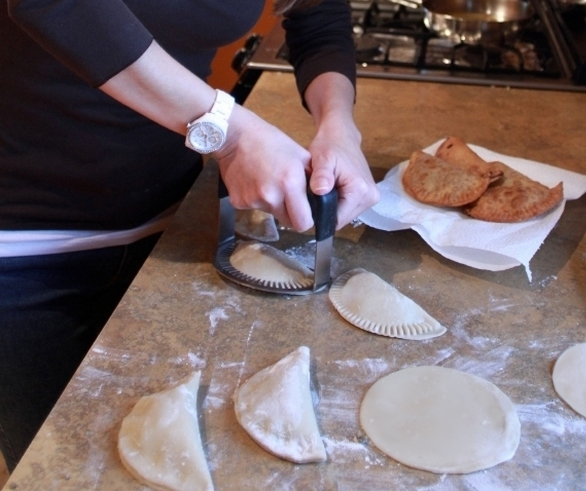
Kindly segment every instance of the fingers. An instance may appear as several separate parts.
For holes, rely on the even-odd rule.
[[[360,147],[360,141],[355,131],[341,131],[339,125],[329,125],[313,140],[308,149],[303,148],[279,130],[243,108],[236,108],[231,121],[231,138],[225,149],[215,155],[224,181],[229,191],[231,203],[238,209],[257,209],[270,213],[283,225],[303,232],[314,226],[306,191],[306,174],[310,174],[309,186],[315,195],[325,195],[336,186],[339,198],[337,222],[338,229],[344,226],[378,201],[379,195],[368,166]]]
[[[281,188],[273,188],[272,192],[260,191],[255,193],[256,199],[253,203],[247,204],[240,203],[232,204],[239,209],[258,209],[266,212],[272,214],[279,223],[284,226],[295,230],[301,232],[308,230],[313,226],[313,221],[309,204],[307,199],[305,178]]]
[[[338,218],[337,229],[344,227],[362,213],[377,203],[380,198],[380,192],[374,183],[367,180],[355,180],[345,186],[338,188],[339,197],[338,208]]]
[[[352,145],[348,143],[341,145],[337,142],[333,143],[329,140],[324,143],[323,141],[314,141],[311,146],[313,171],[310,180],[310,187],[315,194],[327,194],[335,185],[338,192],[337,230],[344,227],[367,209],[374,205],[379,200],[380,194],[376,186],[367,163],[358,145]]]
[[[285,197],[285,203],[287,211],[287,214],[291,221],[291,226],[297,231],[302,232],[306,231],[314,225],[312,217],[311,210],[307,197],[306,188],[306,184],[304,183],[301,193],[291,193]]]
[[[317,167],[311,175],[309,183],[312,192],[317,195],[324,195],[330,192],[333,188],[335,184],[334,167],[331,165]]]
[[[231,136],[224,149],[215,155],[217,160],[233,206],[238,209],[258,209],[272,214],[282,224],[300,231],[306,230],[312,226],[313,222],[306,194],[306,175],[310,169],[311,153],[279,130],[244,108],[237,107],[231,118]]]
[[[228,189],[231,203],[237,209],[257,209],[273,215],[281,225],[292,228],[298,231],[305,231],[313,226],[311,211],[307,198],[307,185],[305,167],[300,160],[292,159],[279,168],[277,165],[263,171],[263,166],[259,165],[251,170],[247,166],[233,165],[227,167],[219,166],[223,179]]]

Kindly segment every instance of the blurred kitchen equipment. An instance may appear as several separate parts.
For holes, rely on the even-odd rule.
[[[422,0],[422,5],[425,11],[425,25],[432,31],[444,37],[454,37],[458,42],[473,44],[481,43],[498,45],[504,43],[525,24],[532,18],[535,13],[531,3],[523,0]]]
[[[350,0],[358,76],[387,79],[497,86],[546,90],[579,91],[586,92],[586,29],[584,5],[565,3],[584,0],[526,0],[521,14],[535,13],[526,19],[509,20],[506,26],[498,26],[494,42],[484,42],[492,37],[492,28],[483,33],[483,42],[467,42],[456,36],[443,36],[426,25],[426,11],[422,4],[423,0]],[[241,74],[235,88],[240,102],[244,100],[264,70],[279,71],[293,71],[287,60],[288,51],[282,27],[278,25],[264,38],[252,37],[234,59],[233,68]]]

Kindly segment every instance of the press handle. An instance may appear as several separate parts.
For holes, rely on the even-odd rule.
[[[307,194],[311,209],[315,227],[315,237],[318,242],[333,236],[335,233],[337,215],[338,193],[335,187],[328,193],[324,195],[315,195],[308,186],[307,190]]]

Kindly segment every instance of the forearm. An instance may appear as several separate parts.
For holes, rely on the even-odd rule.
[[[339,131],[350,132],[360,141],[360,135],[353,120],[353,112],[355,96],[355,90],[353,85],[347,77],[339,73],[329,72],[316,77],[309,85],[304,95],[306,103],[318,128],[318,135],[324,132]]]
[[[353,112],[355,93],[353,85],[347,77],[335,72],[327,72],[315,78],[308,87],[305,93],[305,100],[317,126],[316,136],[309,146],[311,157],[311,173],[310,186],[315,194],[326,194],[336,185],[339,197],[337,227],[341,228],[378,200],[379,194],[361,147],[361,136],[353,117]]]
[[[306,186],[305,173],[309,166],[309,155],[307,151],[277,129],[240,105],[235,105],[230,117],[226,144],[214,153],[224,181],[229,190],[231,203],[238,209],[255,208],[272,213],[280,222],[294,227],[298,230],[307,230],[312,224],[311,212],[306,197]],[[154,42],[136,62],[103,84],[100,88],[115,99],[156,122],[180,134],[185,134],[187,124],[210,110],[215,99],[215,91],[204,82],[172,59]]]
[[[157,43],[153,42],[141,57],[134,63],[101,85],[100,89],[115,99],[150,119],[175,132],[185,134],[187,124],[211,109],[215,99],[215,90],[209,86],[166,53]]]
[[[289,62],[293,65],[299,94],[306,95],[307,87],[323,74],[335,72],[346,76],[350,82],[356,79],[356,66],[354,44],[352,33],[352,21],[350,7],[347,0],[322,0],[317,6],[310,9],[297,11],[287,16],[283,23],[286,31],[286,40],[289,50]]]

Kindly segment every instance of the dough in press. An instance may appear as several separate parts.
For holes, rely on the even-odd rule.
[[[586,343],[582,343],[571,347],[564,351],[555,364],[552,376],[555,390],[564,401],[578,413],[586,417]]]
[[[283,287],[310,287],[313,283],[313,272],[298,261],[281,251],[269,245],[254,241],[240,241],[230,258],[231,265],[240,272],[268,285]]]
[[[239,235],[245,238],[265,242],[274,242],[279,240],[279,233],[273,215],[259,210],[237,210],[236,215],[235,232]]]
[[[317,462],[326,460],[326,453],[316,421],[310,389],[310,353],[308,347],[302,346],[273,365],[258,372],[241,385],[234,395],[235,410],[238,421],[250,436],[264,449],[281,458],[297,463]]]
[[[213,485],[201,442],[196,404],[200,377],[200,372],[196,371],[179,386],[157,393],[142,397],[124,419],[119,433],[118,448],[122,462],[129,472],[140,482],[156,490],[175,491],[213,491]]]
[[[423,340],[439,336],[446,332],[446,328],[433,318],[416,303],[376,275],[361,268],[356,268],[336,278],[329,291],[329,298],[342,317],[357,327],[376,334],[407,339]]]
[[[488,468],[511,459],[515,453],[520,439],[520,423],[511,400],[495,386],[482,378],[452,369],[433,366],[422,366],[402,370],[383,377],[373,384],[367,392],[361,405],[360,416],[361,425],[374,444],[387,455],[408,466],[437,473],[468,473]]]

